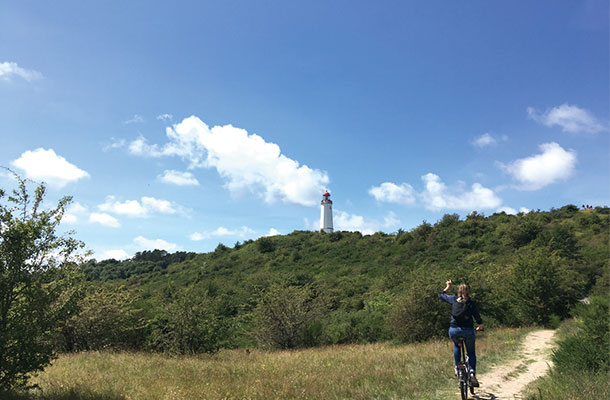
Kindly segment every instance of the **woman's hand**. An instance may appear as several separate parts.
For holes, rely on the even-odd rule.
[[[450,289],[452,282],[451,280],[447,280],[446,282],[446,286],[444,290],[443,291],[443,292],[447,292]]]

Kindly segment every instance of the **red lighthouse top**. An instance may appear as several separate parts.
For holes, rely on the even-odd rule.
[[[323,196],[325,197],[330,196],[330,194],[327,189],[324,194],[323,192]]]

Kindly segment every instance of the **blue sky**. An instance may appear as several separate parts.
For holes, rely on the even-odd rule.
[[[486,215],[501,211],[513,213],[577,204],[605,205],[610,204],[608,2],[601,0],[576,1],[409,1],[260,2],[242,1],[172,2],[3,2],[0,22],[0,163],[26,177],[49,184],[48,204],[67,194],[75,199],[62,224],[95,251],[95,258],[125,258],[148,248],[209,252],[220,242],[229,244],[266,235],[319,228],[321,194],[328,189],[334,202],[335,229],[364,232],[410,230],[425,220],[434,223],[446,213],[468,214],[475,210]],[[6,173],[0,177],[3,189],[15,184]]]

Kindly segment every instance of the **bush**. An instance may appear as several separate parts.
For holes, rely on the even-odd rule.
[[[144,318],[142,311],[133,304],[138,298],[123,288],[114,289],[93,287],[84,298],[79,301],[79,313],[71,317],[61,329],[59,348],[65,351],[99,350],[109,348],[117,350],[134,349],[142,348],[147,334],[147,322]]]
[[[409,285],[404,294],[401,295],[390,311],[389,320],[389,324],[394,338],[401,342],[411,342],[422,341],[434,337],[438,337],[443,335],[444,330],[448,328],[450,310],[445,303],[440,300],[438,296],[442,288],[439,288],[439,281],[431,282],[419,281],[415,280]]]
[[[579,307],[576,311],[577,316],[581,321],[575,335],[567,337],[559,341],[557,350],[553,354],[553,360],[558,371],[565,372],[577,369],[582,370],[606,372],[610,370],[610,332],[608,328],[609,321],[608,310],[608,298],[600,297],[591,297],[589,305]]]
[[[173,354],[216,353],[221,347],[229,345],[230,340],[229,334],[232,320],[223,315],[221,303],[216,299],[209,296],[207,292],[199,290],[195,287],[189,287],[172,295],[173,301],[165,306],[162,313],[153,323],[153,332],[150,340],[152,348]]]
[[[288,286],[281,284],[273,284],[258,296],[257,305],[253,312],[253,334],[258,343],[265,347],[287,349],[299,347],[307,345],[318,344],[320,339],[321,331],[315,323],[322,315],[326,307],[319,295],[312,285],[296,286]]]

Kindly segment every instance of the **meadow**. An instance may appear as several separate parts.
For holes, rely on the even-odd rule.
[[[170,357],[164,354],[96,351],[62,355],[32,381],[40,387],[25,393],[14,394],[6,400],[120,400],[260,399],[446,399],[454,393],[456,384],[452,366],[452,345],[448,339],[401,345],[386,342],[360,345],[337,345],[298,350],[270,351],[238,349],[221,351],[214,355]],[[510,329],[504,328],[483,332],[477,341],[480,372],[484,372],[496,364],[504,362],[513,356],[521,340],[531,329]]]

